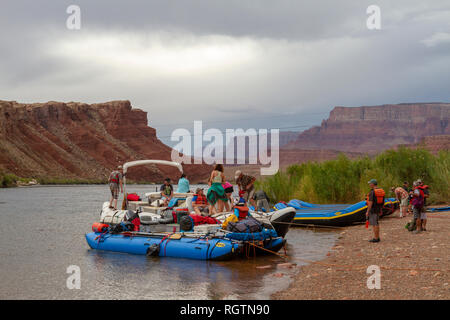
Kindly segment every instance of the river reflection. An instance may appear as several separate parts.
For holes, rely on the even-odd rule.
[[[274,255],[223,262],[200,261],[184,259],[149,257],[91,250],[85,242],[84,234],[90,231],[91,224],[98,219],[101,203],[110,196],[107,186],[39,186],[38,187],[7,189],[0,190],[0,282],[1,286],[0,299],[221,299],[253,299],[268,298],[272,292],[285,288],[295,272],[295,268],[285,268],[279,265],[286,261]],[[287,236],[289,261],[301,265],[303,259],[317,260],[322,258],[334,243],[337,237],[335,232],[317,232],[292,227]],[[71,265],[78,265],[81,271],[81,289],[68,290],[66,285],[67,269]],[[139,194],[154,190],[155,186],[129,186]]]

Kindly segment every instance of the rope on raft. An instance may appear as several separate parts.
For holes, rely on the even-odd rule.
[[[246,242],[250,245],[254,247],[254,255],[255,253],[255,249],[257,248],[268,252],[279,256],[285,259],[288,259],[288,256],[284,254],[281,254],[277,252],[267,249],[261,246],[257,245],[253,242]],[[249,257],[248,255],[247,257]]]

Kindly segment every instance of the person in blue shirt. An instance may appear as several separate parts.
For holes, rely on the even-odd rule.
[[[182,174],[178,182],[177,192],[180,193],[188,193],[190,192],[190,188],[188,179],[187,179],[185,174]]]

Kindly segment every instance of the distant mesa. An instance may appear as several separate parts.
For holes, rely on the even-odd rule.
[[[374,154],[401,144],[408,145],[420,143],[421,139],[427,136],[450,135],[449,119],[450,115],[450,103],[405,103],[404,104],[354,107],[336,107],[331,111],[328,119],[323,121],[321,126],[316,126],[299,134],[297,138],[284,146],[285,149],[331,150]]]

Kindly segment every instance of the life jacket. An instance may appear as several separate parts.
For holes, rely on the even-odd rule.
[[[92,231],[98,233],[102,233],[106,231],[108,229],[109,225],[97,222],[92,225]]]
[[[139,217],[136,218],[131,221],[132,225],[133,223],[134,229],[133,231],[140,231],[140,228],[141,222]]]
[[[109,178],[109,182],[112,183],[119,183],[119,172],[115,171],[111,173]]]
[[[413,189],[416,190],[416,189],[419,190],[420,193],[420,197],[424,198],[425,196],[424,189],[422,186],[418,186]]]
[[[422,208],[424,204],[424,201],[425,195],[422,188],[418,187],[414,187],[413,191],[414,190],[419,190],[420,195],[417,197],[418,196],[413,196],[412,201],[411,199],[411,204],[417,208]]]
[[[127,200],[130,201],[139,201],[142,199],[135,193],[130,193],[132,194],[127,194]]]
[[[375,205],[380,206],[384,205],[384,203],[385,191],[381,188],[374,188],[374,195],[376,200],[374,202]],[[370,192],[366,197],[366,201],[368,202],[369,200]]]
[[[246,206],[235,206],[234,211],[235,216],[239,219],[237,220],[242,220],[247,218],[249,214],[248,215],[249,208]]]
[[[204,205],[208,204],[207,203],[207,199],[205,195],[202,195],[194,194],[195,204]]]
[[[424,185],[420,186],[417,186],[417,190],[418,189],[423,193],[424,199],[426,196],[425,191],[423,190],[427,190],[429,187],[428,185]]]

